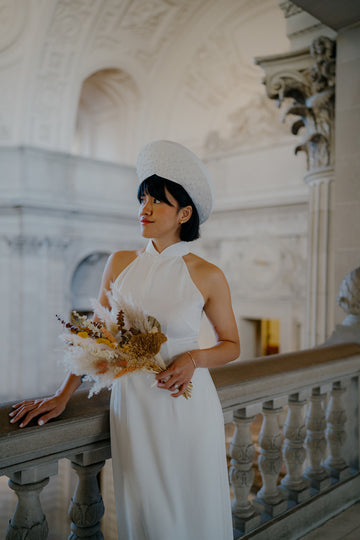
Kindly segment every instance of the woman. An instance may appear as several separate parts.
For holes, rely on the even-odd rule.
[[[226,278],[217,267],[189,252],[188,242],[199,237],[199,224],[206,220],[212,208],[211,180],[202,162],[184,146],[168,141],[156,141],[142,148],[137,161],[137,171],[140,182],[138,197],[140,203],[139,216],[143,237],[150,239],[145,250],[115,252],[109,259],[104,272],[99,299],[101,304],[108,306],[108,291],[157,318],[169,340],[161,347],[161,354],[167,365],[166,371],[156,375],[157,385],[152,384],[155,375],[139,372],[122,377],[113,385],[110,412],[112,453],[119,536],[120,540],[229,540],[233,539],[225,450],[222,410],[208,368],[224,365],[239,356],[239,339]],[[39,416],[38,424],[42,425],[62,412],[72,394],[81,382],[81,378],[70,373],[55,396],[42,400],[26,401],[16,405],[11,422],[22,420],[20,427],[25,427],[33,417]],[[217,344],[213,347],[200,350],[197,342],[203,310],[211,322],[217,335]],[[192,397],[187,400],[181,396],[191,380],[193,384]]]

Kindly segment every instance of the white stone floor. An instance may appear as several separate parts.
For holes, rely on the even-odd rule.
[[[360,501],[354,505],[350,507],[340,514],[331,519],[323,525],[301,538],[301,540],[360,540]]]

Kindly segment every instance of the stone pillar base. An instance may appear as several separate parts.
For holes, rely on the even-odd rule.
[[[335,478],[339,481],[345,480],[345,479],[349,478],[351,474],[350,467],[349,467],[345,465],[342,469],[336,469],[325,465],[326,469],[330,472],[331,477]]]
[[[321,491],[327,488],[331,485],[331,477],[329,476],[324,477],[320,478],[312,478],[306,475],[305,474],[305,478],[309,480],[312,488],[317,489],[315,490]]]
[[[233,515],[233,527],[238,531],[243,534],[247,533],[252,530],[258,527],[261,523],[261,518],[260,514],[256,513],[253,514],[253,515],[246,518],[240,518],[236,516]]]
[[[303,502],[310,498],[311,494],[310,486],[307,486],[299,490],[293,490],[289,489],[284,486],[279,486],[279,489],[281,489],[285,497],[290,500],[294,501],[298,504]]]
[[[261,513],[264,512],[272,517],[275,517],[283,513],[287,510],[288,506],[287,500],[282,499],[278,502],[272,503],[265,502],[264,500],[256,497],[253,501],[253,505],[257,511]]]

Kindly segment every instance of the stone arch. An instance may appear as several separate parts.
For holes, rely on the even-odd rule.
[[[134,132],[133,126],[136,122],[136,115],[139,103],[139,94],[138,87],[134,79],[127,71],[117,68],[110,67],[101,69],[93,73],[83,80],[78,102],[74,132],[73,152],[84,156],[104,160],[125,163],[133,142],[128,135]]]
[[[90,300],[92,298],[97,297],[103,271],[110,252],[98,252],[94,252],[88,255],[79,262],[74,271],[71,278],[70,293],[71,291],[71,309],[75,310],[82,313],[87,313],[92,312]]]

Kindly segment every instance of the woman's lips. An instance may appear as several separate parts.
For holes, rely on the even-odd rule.
[[[142,220],[144,219],[140,220],[141,224],[149,224],[154,222],[147,220]]]

